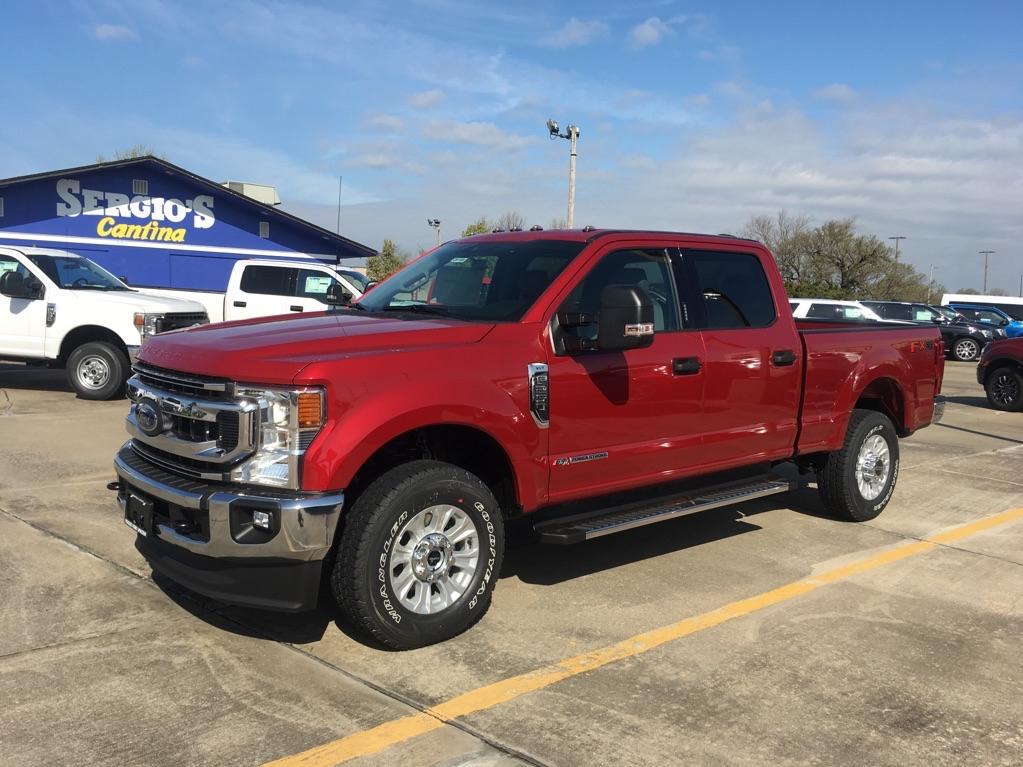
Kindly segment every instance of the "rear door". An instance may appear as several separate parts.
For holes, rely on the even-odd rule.
[[[623,244],[607,245],[588,270],[560,300],[557,312],[596,316],[604,287],[611,285],[634,285],[644,289],[654,304],[655,334],[650,347],[619,352],[593,350],[568,352],[556,345],[550,360],[550,421],[549,432],[551,502],[667,480],[696,472],[701,466],[702,407],[704,379],[700,366],[703,353],[701,337],[678,302],[679,289],[672,265],[675,249]],[[592,341],[596,336],[595,324],[557,331],[574,342]]]
[[[289,313],[296,269],[292,267],[268,264],[244,263],[239,265],[241,271],[240,278],[233,275],[225,301],[225,320],[243,319]]]
[[[795,443],[803,360],[801,345],[787,306],[775,304],[771,283],[757,253],[682,248],[682,263],[687,283],[696,289],[691,299],[702,334],[704,354],[703,442],[701,452],[706,466],[720,469],[791,457]]]
[[[43,357],[46,328],[47,303],[45,299],[32,299],[16,298],[0,295],[0,354],[38,358]],[[10,255],[0,254],[0,277],[7,272],[20,273],[25,280],[36,278],[22,262]]]

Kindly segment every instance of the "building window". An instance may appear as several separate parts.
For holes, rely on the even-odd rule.
[[[148,180],[144,179],[134,179],[132,183],[133,194],[146,196],[149,194],[148,189]]]
[[[270,234],[270,225],[268,221],[259,221],[259,238],[269,238]]]
[[[0,197],[0,217],[4,217],[4,198]]]

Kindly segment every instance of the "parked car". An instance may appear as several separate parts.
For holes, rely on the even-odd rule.
[[[275,260],[258,259],[233,261],[222,292],[146,288],[151,294],[173,297],[188,297],[203,304],[212,322],[216,322],[293,313],[322,311],[327,308],[326,293],[329,286],[334,284],[352,300],[358,300],[371,284],[366,276],[354,270],[338,268],[313,261]]]
[[[285,611],[315,607],[325,567],[340,607],[354,624],[387,646],[406,650],[450,638],[475,624],[487,610],[501,569],[505,519],[527,519],[547,544],[571,544],[704,510],[791,490],[794,483],[771,473],[772,465],[789,460],[816,476],[824,507],[839,518],[861,522],[878,516],[891,499],[899,469],[899,439],[935,421],[944,364],[937,327],[792,318],[776,262],[762,244],[735,237],[590,229],[483,234],[447,243],[403,268],[350,307],[305,316],[224,323],[156,337],[144,346],[130,386],[129,439],[115,457],[117,500],[142,552],[154,569],[193,591],[224,601]]]
[[[1023,336],[1023,321],[1016,320],[1006,312],[996,307],[958,303],[950,303],[949,307],[964,316],[969,322],[989,327],[1002,329],[1009,338]]]
[[[141,344],[155,334],[209,322],[203,306],[196,302],[156,296],[132,289],[89,259],[67,251],[25,247],[0,247],[0,360],[65,367],[70,385],[82,399],[101,400],[121,395]]]
[[[977,380],[985,389],[989,403],[996,409],[1010,411],[1023,411],[1023,338],[994,341],[985,348],[977,367]]]
[[[798,319],[832,319],[862,321],[883,321],[879,315],[861,302],[845,300],[825,299],[790,298],[789,303],[793,316]]]
[[[965,322],[949,322],[941,312],[925,304],[919,303],[868,300],[861,302],[886,320],[896,320],[913,322],[917,324],[936,325],[940,330],[946,353],[958,361],[971,361],[977,359],[985,345],[993,339],[1006,336],[1001,328],[987,328]]]

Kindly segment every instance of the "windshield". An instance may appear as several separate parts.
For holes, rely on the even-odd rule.
[[[87,258],[75,255],[62,256],[40,255],[28,255],[31,261],[44,272],[44,274],[61,288],[68,289],[126,291],[131,290],[114,276]]]
[[[584,246],[582,242],[552,240],[477,242],[469,241],[451,242],[416,261],[377,286],[354,306],[362,310],[436,314],[466,320],[517,321]]]
[[[364,293],[367,289],[370,281],[367,276],[358,272],[346,270],[339,270],[339,274],[352,283]]]

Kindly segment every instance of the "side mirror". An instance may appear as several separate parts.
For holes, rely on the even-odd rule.
[[[352,294],[344,290],[338,282],[332,281],[327,287],[324,299],[326,304],[333,306],[345,306],[351,303]]]
[[[372,280],[367,283],[365,290],[367,292],[374,287],[380,282],[376,281],[372,281]]]
[[[34,281],[27,281],[21,273],[13,271],[9,271],[0,276],[0,293],[11,298],[28,299],[30,300],[36,298],[37,289],[42,286]]]
[[[933,316],[931,319],[932,322],[936,324],[944,324],[947,320],[942,316]]]
[[[615,351],[646,347],[652,345],[654,333],[654,314],[653,305],[647,293],[639,287],[620,285],[611,285],[604,288],[597,320],[598,324],[597,345],[600,350]]]

